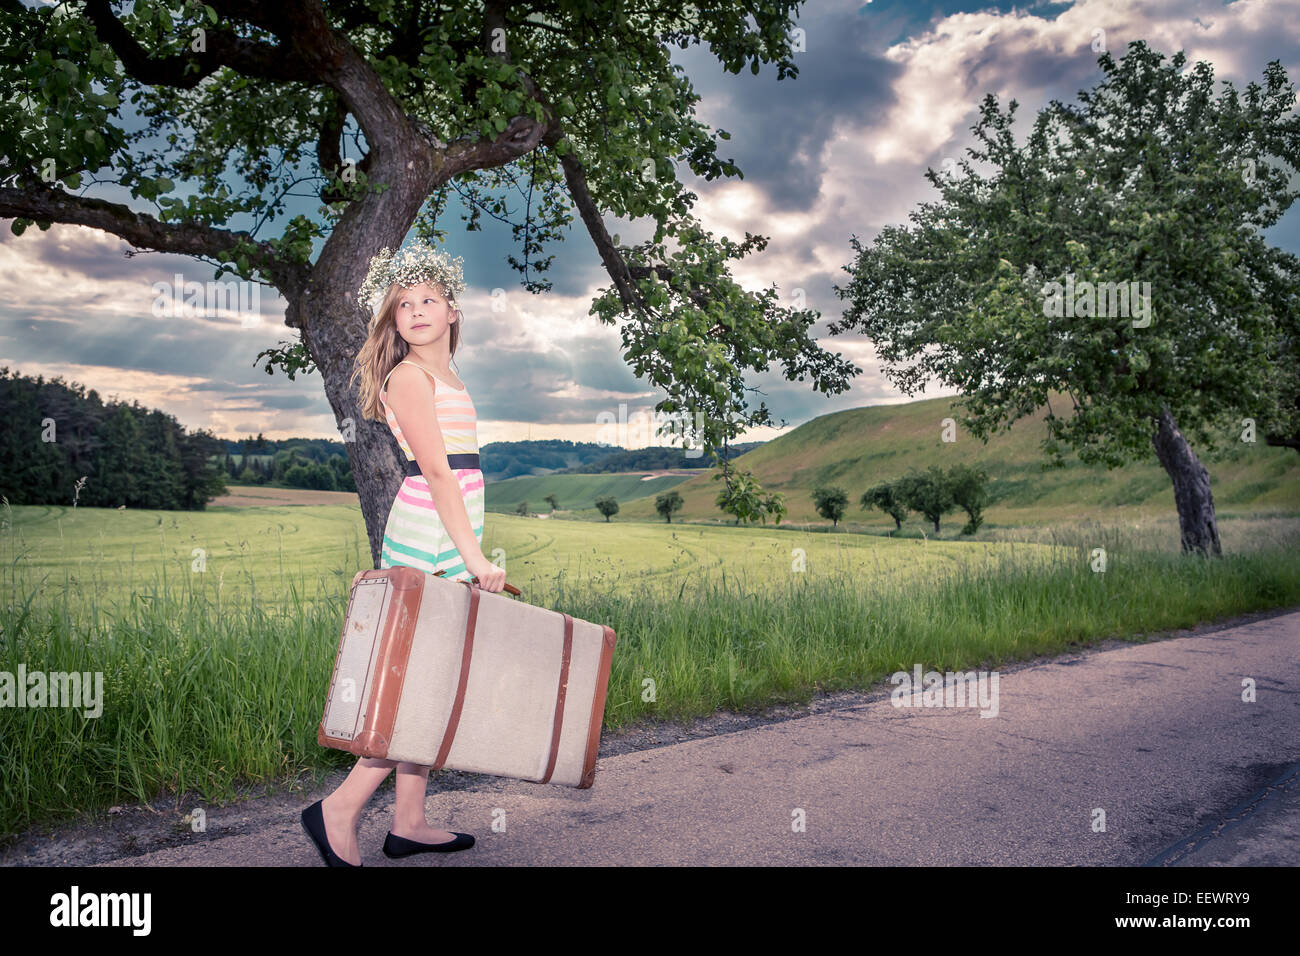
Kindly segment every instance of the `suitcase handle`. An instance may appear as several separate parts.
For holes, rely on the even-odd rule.
[[[507,592],[517,596],[521,594],[520,590],[514,586],[506,582],[503,589]],[[440,576],[445,574],[445,569],[433,572],[435,576]],[[474,576],[470,579],[474,582],[479,582],[477,576]]]

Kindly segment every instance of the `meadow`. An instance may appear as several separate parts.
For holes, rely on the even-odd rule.
[[[614,627],[618,634],[604,719],[611,731],[641,720],[684,720],[723,708],[744,711],[782,702],[807,702],[815,692],[871,687],[898,669],[991,666],[1111,637],[1130,637],[1260,609],[1300,604],[1300,518],[1263,515],[1223,521],[1226,556],[1217,562],[1184,557],[1169,548],[1169,528],[1129,521],[1032,528],[1036,540],[1018,539],[1015,527],[989,526],[972,540],[930,540],[783,528],[574,521],[489,514],[484,551],[504,565],[526,601]],[[71,708],[0,708],[0,833],[8,837],[26,828],[127,802],[171,801],[179,815],[196,801],[211,806],[274,787],[296,787],[354,758],[317,745],[315,736],[337,644],[348,585],[356,571],[371,566],[359,510],[338,505],[229,508],[193,513],[6,506],[0,520],[0,670],[102,672],[103,713],[93,718]],[[1096,548],[1107,551],[1105,572],[1096,569]]]

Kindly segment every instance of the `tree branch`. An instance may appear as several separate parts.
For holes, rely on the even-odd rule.
[[[493,139],[468,137],[453,141],[442,152],[442,166],[438,177],[440,184],[468,170],[504,165],[536,148],[542,142],[548,127],[527,116],[515,116],[508,124],[506,130]]]
[[[252,0],[209,0],[210,5],[225,17],[241,20],[272,33],[281,41],[276,47],[239,37],[227,30],[208,30],[206,50],[153,59],[110,10],[108,0],[87,0],[87,14],[100,37],[113,48],[130,76],[146,84],[190,88],[223,66],[256,78],[328,85],[340,95],[350,113],[356,117],[375,156],[409,157],[411,153],[428,156],[430,144],[398,104],[381,79],[346,37],[332,29],[320,0],[282,0],[270,5]],[[198,72],[185,72],[188,65],[198,63]]]
[[[1269,446],[1294,448],[1300,455],[1300,435],[1297,435],[1289,437],[1275,434],[1269,434],[1265,436],[1265,444]]]
[[[191,51],[167,57],[154,58],[143,48],[111,10],[109,0],[85,0],[85,12],[100,39],[111,47],[120,59],[127,74],[142,83],[187,89],[195,87],[205,78],[225,66],[251,77],[287,81],[310,81],[316,77],[282,45],[277,47],[240,37],[228,30],[205,27],[205,51]],[[222,3],[218,0],[212,4],[219,12],[223,7],[240,5]],[[186,70],[193,64],[198,64],[198,70]]]
[[[245,253],[250,264],[268,276],[283,296],[293,299],[303,291],[310,275],[310,266],[283,260],[268,242],[253,239],[248,233],[221,229],[200,223],[167,223],[147,214],[135,212],[125,205],[90,197],[75,196],[28,175],[23,177],[22,187],[0,187],[0,217],[27,218],[40,222],[56,222],[81,225],[109,232],[122,238],[137,248],[196,256],[216,257],[220,252],[233,252],[241,240],[254,246]]]
[[[341,144],[348,111],[342,100],[335,95],[325,93],[332,100],[326,106],[317,142],[317,163],[323,175],[339,175],[343,162],[341,154]],[[327,204],[342,202],[348,198],[343,187],[331,188],[328,184],[320,191],[320,199]],[[368,152],[356,165],[357,170],[369,176],[372,154]]]

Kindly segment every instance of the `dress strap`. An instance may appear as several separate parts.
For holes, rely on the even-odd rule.
[[[389,378],[398,365],[403,364],[410,364],[424,371],[437,381],[436,377],[432,376],[432,373],[427,369],[417,363],[406,360],[403,360],[396,363],[386,376],[380,390],[382,392],[386,391],[386,385]]]

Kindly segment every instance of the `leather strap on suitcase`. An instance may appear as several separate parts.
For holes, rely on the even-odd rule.
[[[458,684],[448,724],[432,770],[438,770],[442,768],[452,746],[461,715],[473,652],[474,636],[480,597],[480,587],[469,581],[461,581],[471,590]],[[561,667],[556,695],[556,706],[546,772],[538,783],[548,783],[554,771],[562,732],[564,708],[572,650],[573,618],[562,611],[565,624]]]

